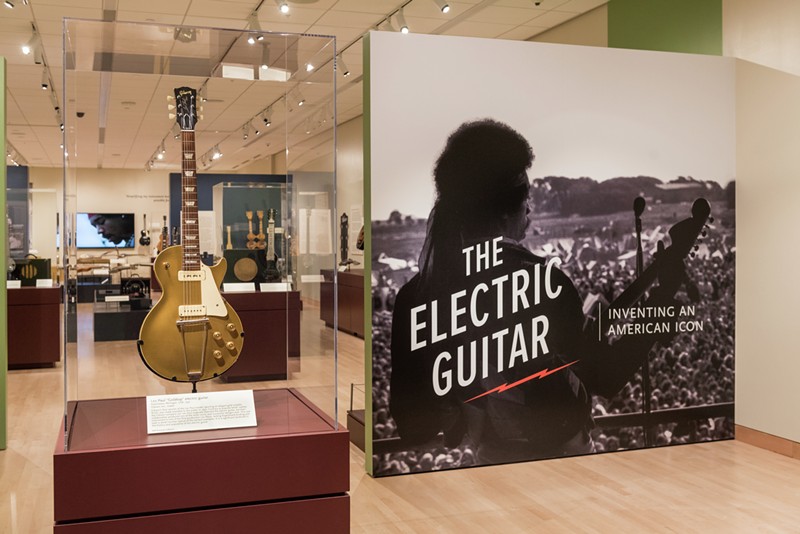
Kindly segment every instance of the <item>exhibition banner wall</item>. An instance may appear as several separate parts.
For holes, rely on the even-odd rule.
[[[7,290],[5,284],[0,289],[0,450],[6,449],[7,440],[7,425],[6,416],[7,392],[6,388],[8,347],[7,338]],[[6,190],[7,186],[6,175],[6,87],[6,61],[4,57],[0,57],[0,152],[3,156],[4,160],[0,167],[0,205],[6,207]],[[7,225],[3,224],[0,230],[0,243],[4,260],[7,264],[9,259]]]
[[[365,190],[370,228],[371,317],[367,449],[367,470],[379,476],[733,438],[734,379],[735,153],[734,63],[727,58],[496,40],[373,32],[367,41],[365,87]]]

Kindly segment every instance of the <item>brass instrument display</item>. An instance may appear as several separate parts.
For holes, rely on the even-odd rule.
[[[249,230],[247,236],[247,242],[246,247],[251,250],[255,249],[257,248],[256,239],[256,235],[253,231],[252,217],[254,212],[249,210],[245,212],[246,218],[247,216]]]
[[[217,377],[229,369],[237,360],[243,345],[242,323],[235,311],[221,296],[219,288],[226,271],[225,259],[210,267],[200,261],[196,165],[195,156],[196,90],[186,87],[175,88],[176,118],[181,130],[182,146],[182,175],[181,244],[164,249],[157,257],[154,264],[154,273],[163,290],[162,297],[147,315],[141,327],[138,345],[140,356],[150,370],[164,379],[180,382],[191,382],[195,392],[197,382]]]
[[[266,237],[263,230],[263,226],[264,212],[261,210],[256,211],[259,222],[259,232],[256,237],[256,248],[260,249],[264,249],[266,247],[265,238]]]

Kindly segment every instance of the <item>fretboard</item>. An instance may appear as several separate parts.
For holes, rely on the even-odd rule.
[[[182,194],[181,239],[183,250],[183,270],[200,270],[199,234],[197,198],[197,186],[194,130],[182,130],[181,134],[182,140],[182,169],[181,190]]]

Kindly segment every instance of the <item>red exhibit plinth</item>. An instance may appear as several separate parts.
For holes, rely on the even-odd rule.
[[[257,427],[247,428],[151,435],[146,434],[146,406],[144,397],[71,402],[67,408],[70,420],[69,451],[64,451],[64,429],[60,432],[54,455],[55,533],[127,533],[181,531],[200,533],[276,531],[340,533],[349,531],[349,458],[348,431],[343,428],[335,429],[330,418],[293,389],[254,391]]]
[[[300,291],[289,292],[226,292],[222,295],[236,311],[241,320],[245,337],[244,346],[236,364],[220,377],[225,382],[283,379],[287,379],[288,367],[287,357],[300,356]]]
[[[8,368],[13,369],[52,366],[60,360],[61,338],[60,328],[62,287],[25,287],[7,290],[8,330]]]

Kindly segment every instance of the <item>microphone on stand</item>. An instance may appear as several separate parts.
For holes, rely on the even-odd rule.
[[[634,199],[633,205],[633,209],[635,217],[635,226],[637,241],[637,256],[636,271],[637,277],[641,275],[643,270],[643,254],[641,236],[642,225],[641,216],[647,203],[643,197],[639,196]]]
[[[649,359],[646,359],[642,367],[643,407],[643,411],[645,420],[644,431],[644,439],[646,448],[654,443],[655,434],[650,424],[650,414],[652,409],[650,401],[651,393],[651,386],[649,364]],[[642,227],[641,216],[646,206],[646,202],[644,198],[640,196],[634,199],[633,205],[633,209],[635,217],[635,226],[637,241],[637,264],[636,268],[637,278],[641,276],[643,271],[643,254],[641,236]]]

